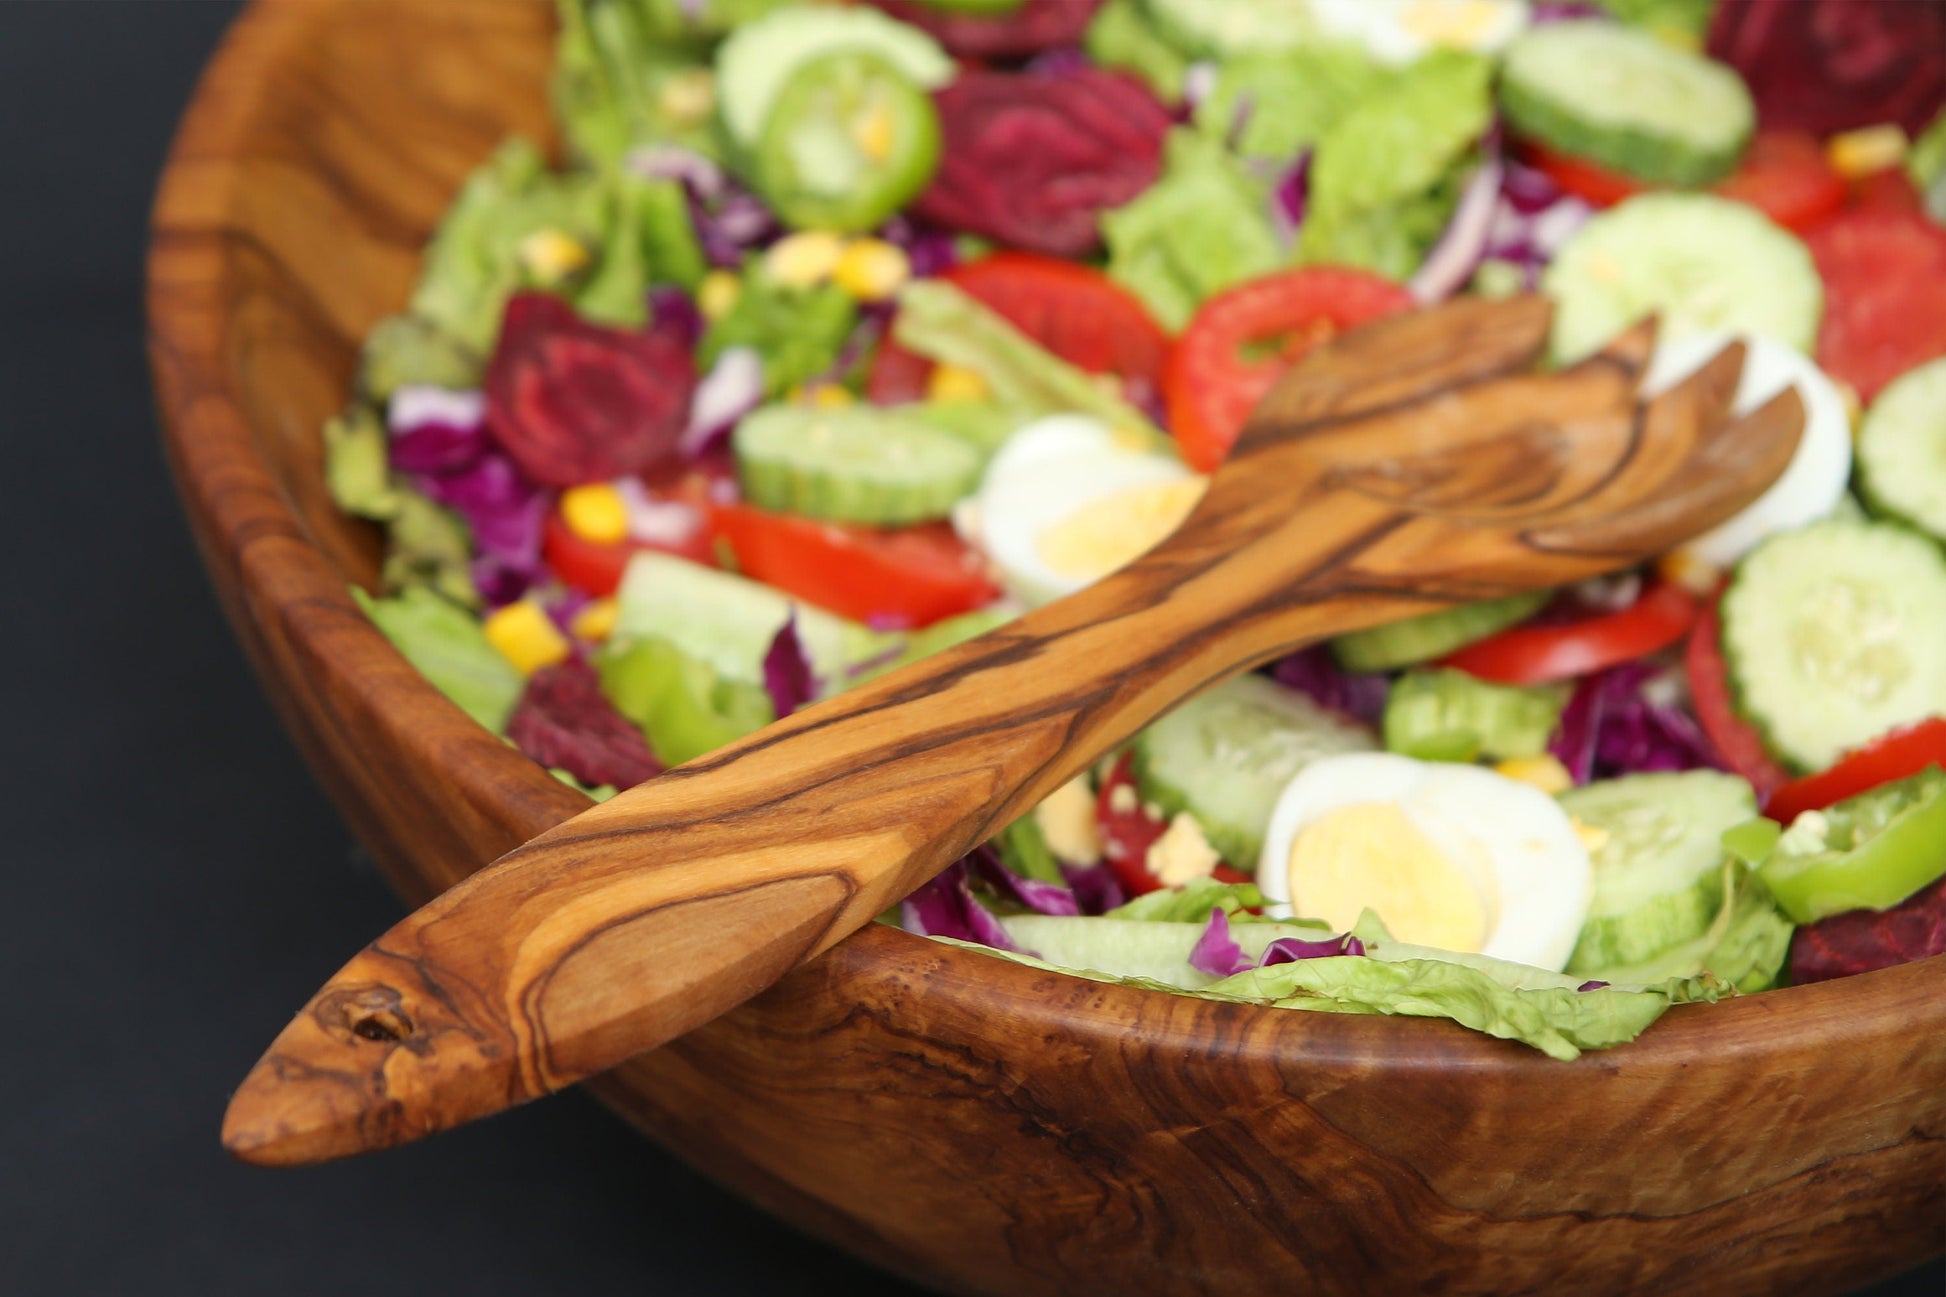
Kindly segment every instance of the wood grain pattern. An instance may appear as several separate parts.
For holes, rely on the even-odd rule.
[[[1177,534],[1114,576],[998,630],[825,702],[618,797],[531,841],[399,923],[341,970],[279,1036],[233,1098],[223,1133],[233,1154],[264,1164],[307,1163],[386,1147],[491,1114],[585,1078],[720,1015],[857,929],[1186,696],[1219,679],[1329,636],[1441,605],[1560,585],[1638,563],[1721,521],[1769,487],[1793,455],[1803,418],[1794,392],[1726,426],[1742,356],[1738,347],[1646,406],[1634,394],[1653,341],[1646,327],[1573,369],[1553,374],[1520,373],[1544,348],[1550,314],[1543,300],[1467,301],[1373,324],[1312,354],[1283,379]],[[1693,462],[1725,439],[1739,447],[1723,474],[1698,474]]]
[[[717,1178],[811,1230],[919,1280],[961,1293],[1626,1292],[1832,1292],[1906,1267],[1941,1248],[1946,1194],[1946,960],[1672,1013],[1632,1047],[1565,1065],[1446,1026],[1245,1010],[1058,977],[869,927],[733,1013],[592,1082],[604,1098]],[[422,900],[587,804],[468,721],[413,674],[348,603],[342,581],[372,574],[373,537],[331,510],[318,477],[317,423],[339,403],[360,331],[405,299],[416,248],[454,184],[508,129],[543,134],[548,13],[542,4],[281,4],[252,9],[212,69],[184,126],[158,201],[151,273],[152,347],[173,466],[218,589],[292,731],[356,829],[410,898]]]

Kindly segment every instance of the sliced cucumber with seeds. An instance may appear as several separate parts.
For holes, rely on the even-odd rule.
[[[1856,447],[1860,488],[1875,511],[1908,521],[1938,539],[1946,540],[1946,357],[1911,370],[1882,391],[1866,415]]]
[[[1331,642],[1332,653],[1347,670],[1363,672],[1384,671],[1435,659],[1521,622],[1539,610],[1550,597],[1545,591],[1450,608],[1341,636]]]
[[[1720,178],[1736,165],[1755,126],[1752,96],[1734,70],[1700,55],[1676,48],[1644,33],[1606,20],[1554,23],[1529,30],[1508,49],[1503,66],[1501,96],[1507,119],[1519,133],[1555,149],[1661,185],[1703,185]]]
[[[1289,779],[1312,761],[1332,754],[1373,749],[1375,740],[1364,727],[1314,704],[1309,698],[1258,675],[1245,675],[1224,683],[1188,701],[1137,735],[1132,748],[1134,774],[1141,799],[1159,805],[1166,817],[1187,810],[1195,817],[1209,842],[1225,860],[1247,871],[1255,867],[1272,810]]]
[[[942,518],[977,486],[984,457],[962,438],[888,408],[863,406],[829,409],[776,405],[758,409],[739,423],[731,440],[744,495],[761,507],[828,520],[890,526]]]
[[[1743,560],[1722,603],[1723,647],[1737,703],[1781,760],[1801,770],[1822,770],[1844,752],[1897,726],[1946,712],[1946,557],[1933,541],[1895,524],[1829,521],[1772,537]]]
[[[1607,833],[1606,841],[1592,853],[1594,890],[1588,915],[1566,967],[1570,973],[1640,963],[1671,947],[1698,938],[1710,929],[1723,899],[1723,831],[1757,814],[1752,786],[1739,776],[1697,769],[1680,773],[1651,773],[1598,782],[1561,794],[1558,801],[1576,821]]]
[[[1636,196],[1594,217],[1565,244],[1543,278],[1543,288],[1556,302],[1551,351],[1562,364],[1580,360],[1641,319],[1658,315],[1664,339],[1712,329],[1768,335],[1808,354],[1813,350],[1823,309],[1823,285],[1804,243],[1748,205],[1707,194],[1653,193]]]

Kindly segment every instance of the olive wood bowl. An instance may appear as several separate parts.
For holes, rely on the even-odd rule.
[[[1946,959],[1670,1013],[1637,1043],[1568,1064],[1443,1023],[1255,1009],[1067,978],[873,925],[730,1015],[590,1082],[604,1102],[725,1185],[813,1234],[925,1284],[965,1295],[1394,1293],[1838,1291],[1904,1270],[1941,1248],[1946,1210]],[[319,426],[344,400],[364,330],[405,302],[421,246],[460,180],[510,131],[547,139],[552,9],[534,0],[259,1],[230,32],[184,119],[156,200],[148,284],[151,352],[173,472],[220,597],[290,730],[339,807],[405,897],[416,904],[588,804],[443,700],[363,618],[346,589],[376,579],[379,535],[335,510],[322,483]]]

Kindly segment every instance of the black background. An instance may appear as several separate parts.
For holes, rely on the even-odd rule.
[[[848,1293],[863,1297],[917,1292],[796,1234],[725,1194],[575,1093],[376,1159],[292,1173],[232,1166],[215,1141],[227,1090],[324,975],[401,912],[284,739],[217,610],[173,497],[159,447],[142,347],[141,270],[148,205],[173,122],[234,7],[228,3],[14,3],[0,4],[0,437],[14,486],[0,512],[0,552],[11,557],[0,591],[4,820],[0,963],[0,1294],[396,1294]],[[1934,1265],[1873,1292],[1939,1295],[1946,1270]]]

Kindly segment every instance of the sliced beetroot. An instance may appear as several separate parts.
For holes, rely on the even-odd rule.
[[[1012,58],[1028,56],[1049,48],[1078,42],[1104,0],[1029,0],[1009,12],[989,15],[953,12],[920,0],[872,0],[885,13],[929,32],[952,54],[980,58]]]
[[[1860,910],[1839,914],[1801,928],[1794,935],[1790,955],[1790,973],[1793,983],[1803,984],[1897,965],[1946,952],[1946,876],[1887,911]]]
[[[1736,67],[1750,87],[1763,125],[1826,134],[1891,121],[1916,135],[1946,101],[1946,0],[1719,0],[1706,45],[1711,56]]]
[[[967,71],[935,95],[944,131],[941,166],[914,209],[923,218],[1020,248],[1057,256],[1081,256],[1099,248],[1101,212],[1129,201],[1151,185],[1159,173],[1162,137],[1171,124],[1167,111],[1142,85],[1123,74],[1091,69],[1060,75]]]
[[[662,768],[640,732],[616,710],[601,689],[596,671],[583,660],[570,659],[538,671],[529,679],[508,723],[507,737],[526,754],[545,767],[564,769],[585,784],[625,789],[662,772]]]
[[[689,351],[671,329],[625,330],[582,321],[564,301],[542,293],[520,293],[511,298],[486,376],[488,430],[530,479],[543,485],[563,487],[633,475],[650,469],[676,454],[697,379]]]

